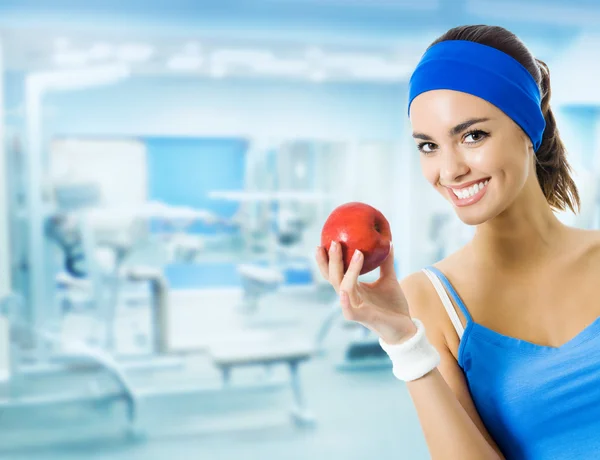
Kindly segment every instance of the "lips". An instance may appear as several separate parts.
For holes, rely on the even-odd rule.
[[[448,188],[448,193],[453,203],[458,207],[463,207],[472,205],[476,203],[483,198],[487,191],[490,180],[488,180],[472,182],[472,185],[465,184],[461,187],[453,188]],[[471,194],[466,194],[460,197],[456,195],[455,191],[458,191],[460,195],[462,193],[459,191],[464,191],[470,187],[478,187],[478,190]],[[482,184],[481,186],[477,186],[476,184]]]
[[[487,178],[483,178],[464,183],[465,184],[457,185],[447,185],[444,187],[449,188],[455,190],[461,190],[465,188],[467,188],[475,184],[482,182],[488,181],[492,178],[488,177]]]

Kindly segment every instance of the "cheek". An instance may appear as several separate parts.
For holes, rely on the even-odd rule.
[[[506,156],[502,150],[496,145],[491,143],[472,150],[468,154],[470,169],[485,174],[492,175],[502,169],[506,164]]]
[[[491,175],[500,175],[503,181],[513,186],[518,186],[524,183],[529,173],[530,168],[529,163],[531,159],[526,148],[520,143],[516,142],[512,139],[508,139],[507,141],[501,144],[502,148],[496,146],[488,151],[484,149],[476,154],[473,159],[473,166]]]
[[[527,167],[524,161],[526,155],[521,151],[520,146],[510,142],[491,142],[467,153],[469,168],[479,175],[494,176],[499,179],[513,183],[520,182],[523,175],[527,175]]]
[[[527,143],[519,133],[514,130],[506,130],[502,136],[497,136],[494,141],[475,151],[472,158],[472,163],[473,167],[490,174],[498,174],[502,176],[503,180],[513,185],[518,185],[524,182],[529,174],[530,168],[531,155],[528,148]]]
[[[432,185],[436,185],[439,179],[439,167],[434,159],[430,158],[426,158],[425,156],[421,155],[420,160],[422,174],[425,179]]]

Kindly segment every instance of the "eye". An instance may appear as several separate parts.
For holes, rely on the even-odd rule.
[[[417,147],[419,151],[426,154],[431,153],[435,147],[435,144],[428,142],[421,142],[423,143],[419,143]]]
[[[474,144],[479,142],[488,136],[488,133],[484,131],[480,130],[472,130],[474,131],[470,131],[465,134],[464,139],[468,144]],[[469,137],[473,140],[470,141],[466,141]]]

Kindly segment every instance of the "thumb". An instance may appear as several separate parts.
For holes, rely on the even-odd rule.
[[[393,242],[390,242],[390,251],[387,257],[381,265],[380,268],[380,277],[388,277],[392,276],[392,277],[396,278],[396,274],[394,266],[394,247]]]

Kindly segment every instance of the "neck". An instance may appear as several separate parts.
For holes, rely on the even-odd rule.
[[[548,204],[537,182],[529,188],[525,188],[522,193],[509,208],[496,217],[478,227],[471,243],[475,253],[482,261],[499,269],[504,269],[514,271],[528,270],[550,259],[560,251],[568,228],[559,221]]]

